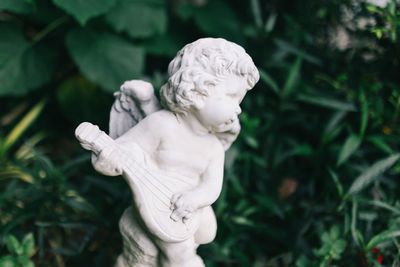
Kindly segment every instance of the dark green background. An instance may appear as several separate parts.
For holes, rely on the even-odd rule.
[[[224,1],[204,0],[67,0],[0,0],[0,266],[111,266],[121,251],[121,239],[118,230],[118,219],[131,200],[130,192],[121,179],[101,176],[92,169],[88,153],[82,150],[73,136],[74,129],[81,121],[89,121],[107,129],[109,112],[113,99],[112,93],[127,79],[143,79],[151,81],[157,91],[167,79],[166,72],[169,62],[183,45],[202,37],[222,37],[242,45],[253,59],[261,74],[261,80],[243,101],[241,118],[242,130],[237,141],[226,154],[224,187],[220,197],[213,206],[218,218],[218,234],[215,242],[200,247],[199,252],[208,266],[374,266],[399,266],[400,206],[399,174],[400,48],[398,39],[400,11],[399,3],[393,2],[381,7],[359,1],[319,0]]]

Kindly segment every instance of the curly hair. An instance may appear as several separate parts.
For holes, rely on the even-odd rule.
[[[200,96],[208,96],[211,92],[213,87],[229,75],[233,74],[246,79],[249,91],[259,81],[259,73],[251,58],[241,46],[221,38],[204,38],[188,44],[179,51],[176,56],[170,63],[168,69],[169,78],[166,84],[161,87],[160,91],[161,105],[175,113],[186,113]]]

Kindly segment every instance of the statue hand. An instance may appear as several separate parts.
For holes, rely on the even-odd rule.
[[[145,81],[139,80],[131,80],[129,81],[125,81],[121,86],[121,91],[124,91],[135,99],[141,102],[143,102],[150,101],[154,95],[154,89],[151,83]]]
[[[115,145],[113,139],[99,129],[99,127],[88,122],[83,122],[77,127],[75,131],[75,135],[78,140],[81,144],[84,149],[89,150],[95,153],[95,154],[99,154],[105,147],[114,147]]]
[[[95,140],[98,138],[100,131],[99,127],[92,124],[88,122],[83,122],[77,127],[75,131],[75,135],[78,140],[81,144],[84,149],[93,151],[95,148]]]
[[[173,210],[173,211],[170,217],[173,221],[183,220],[183,222],[191,218],[193,212],[198,209],[197,204],[196,197],[194,193],[190,191],[186,191],[186,192],[177,193],[172,196],[171,201],[171,205],[170,209]]]

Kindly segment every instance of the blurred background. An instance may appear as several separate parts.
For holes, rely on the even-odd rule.
[[[173,1],[153,0],[0,0],[0,266],[111,266],[121,251],[121,239],[118,228],[118,219],[131,201],[131,194],[123,179],[98,175],[91,166],[89,153],[81,149],[74,137],[74,129],[81,121],[91,121],[106,130],[114,93],[124,80],[143,79],[152,82],[157,91],[167,79],[166,71],[169,62],[182,46],[201,37],[223,37],[244,47],[259,69],[262,78],[242,103],[243,112],[240,117],[242,129],[238,139],[226,154],[224,188],[214,207],[218,220],[218,233],[215,242],[200,247],[199,252],[208,266],[399,266],[400,252],[399,151],[400,73],[399,64],[400,2],[386,0],[305,0],[299,1],[279,0],[177,0]]]

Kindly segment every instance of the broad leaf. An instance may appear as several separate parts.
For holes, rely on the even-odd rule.
[[[104,124],[104,118],[108,117],[109,110],[105,109],[104,107],[111,107],[113,98],[100,89],[97,85],[89,81],[80,75],[67,78],[57,89],[57,98],[59,105],[65,116],[75,123],[83,121],[90,121],[99,125],[108,127],[108,125]],[[92,100],[96,98],[96,102]]]
[[[238,18],[232,9],[231,6],[224,2],[218,1],[211,1],[205,6],[197,9],[195,15],[194,15],[196,23],[201,30],[206,33],[216,37],[223,37],[228,39],[232,41],[242,42],[242,35],[240,35],[240,26],[238,22],[239,20]]]
[[[18,265],[17,259],[11,255],[7,255],[0,258],[0,266],[3,267],[17,267]]]
[[[6,242],[9,252],[19,255],[23,254],[23,248],[19,242],[16,237],[10,234],[6,237]]]
[[[33,11],[33,5],[24,0],[1,0],[0,3],[0,11],[8,11],[17,13],[22,14],[27,14]]]
[[[67,34],[66,43],[69,52],[83,74],[92,81],[99,85],[107,91],[111,92],[115,92],[124,81],[136,78],[141,75],[144,65],[144,49],[133,45],[129,42],[115,35],[107,33],[96,33],[78,29]]]
[[[197,7],[191,4],[185,3],[181,4],[177,7],[177,13],[180,18],[184,20],[187,20],[195,15],[197,8]]]
[[[177,53],[185,44],[185,42],[181,35],[179,35],[174,32],[170,33],[167,33],[167,34],[154,37],[147,41],[143,42],[143,47],[145,48],[146,52],[152,54],[156,55],[167,56],[171,58],[173,58]]]
[[[142,38],[149,37],[156,34],[161,34],[165,33],[167,26],[167,14],[165,6],[163,3],[155,3],[151,1],[122,0],[106,14],[106,19],[115,30],[119,32],[125,32],[132,37]]]
[[[9,95],[15,95],[13,96],[23,95],[32,90],[35,89],[49,81],[55,68],[56,60],[55,50],[50,48],[46,45],[39,43],[37,44],[27,41],[19,28],[11,24],[1,23],[0,26],[0,84],[0,96]]]
[[[337,166],[339,166],[345,162],[346,162],[349,157],[358,149],[361,143],[362,139],[357,135],[351,134],[346,140],[340,151],[337,162]]]
[[[110,8],[114,6],[117,0],[53,0],[53,3],[64,10],[71,15],[82,25],[86,24],[87,21],[91,18],[105,13],[110,10]]]
[[[33,252],[35,247],[35,243],[33,234],[32,233],[28,233],[24,238],[22,241],[22,245],[24,250],[24,254],[30,256],[31,256]]]
[[[349,196],[351,194],[356,194],[370,184],[379,177],[380,173],[381,174],[388,169],[394,164],[396,163],[400,156],[400,154],[395,154],[393,155],[388,157],[375,163],[370,167],[364,171],[361,175],[357,177],[351,186],[348,192]]]

